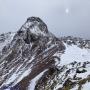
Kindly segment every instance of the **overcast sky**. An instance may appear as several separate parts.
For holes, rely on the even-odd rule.
[[[41,18],[47,25],[49,30],[53,33],[58,36],[64,36],[71,35],[85,38],[90,39],[90,0],[0,0],[0,33],[4,32],[13,31],[17,31],[25,21],[26,21],[27,17],[36,16]]]

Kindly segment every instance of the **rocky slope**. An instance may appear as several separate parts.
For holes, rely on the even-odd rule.
[[[27,19],[27,20],[22,26],[16,33],[10,33],[1,34],[0,37],[0,90],[90,90],[89,86],[90,86],[90,60],[90,41],[81,39],[82,38],[66,37],[58,38],[48,31],[48,29],[46,25],[40,18],[36,17],[31,17]]]

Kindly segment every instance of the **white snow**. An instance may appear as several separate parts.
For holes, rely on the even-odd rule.
[[[3,89],[6,90],[11,90],[9,89]]]
[[[18,83],[19,82],[31,72],[31,68],[30,68],[23,73],[21,74],[23,75],[18,75],[19,77],[18,76],[16,83],[15,81],[14,85]]]
[[[82,90],[90,90],[90,82],[87,83],[82,86]]]
[[[46,36],[45,32],[41,31],[38,27],[39,22],[38,24],[38,22],[34,24],[37,24],[32,28],[30,28],[30,31],[34,34],[38,35],[42,35]],[[33,23],[34,22],[28,22],[27,24],[27,22],[23,25],[22,30],[25,30],[30,27]]]
[[[17,76],[18,75],[14,73],[6,82],[5,84],[9,85],[7,84],[9,84],[15,80]]]
[[[34,90],[37,82],[47,70],[48,69],[45,70],[38,75],[32,80],[30,82],[30,86],[29,84],[28,90]]]
[[[65,52],[66,53],[62,54],[61,59],[61,63],[59,64],[64,65],[65,65],[70,63],[74,61],[79,62],[81,62],[90,61],[90,49],[82,49],[78,47],[75,45],[70,45],[72,46],[68,45],[65,44],[66,48]]]
[[[8,85],[12,83],[12,85],[13,87],[15,85],[25,77],[31,72],[31,70],[32,64],[31,67],[28,67],[30,68],[24,71],[25,70],[21,71],[17,72],[19,73],[15,72],[13,73],[11,77],[6,80],[2,85],[3,86],[4,85]],[[13,83],[11,82],[15,82]]]
[[[30,30],[31,32],[37,35],[44,35],[45,37],[45,33],[42,31],[36,26]]]

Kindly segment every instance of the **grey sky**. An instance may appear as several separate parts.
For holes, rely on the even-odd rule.
[[[90,39],[90,7],[90,0],[0,0],[0,33],[4,32],[13,31],[17,31],[26,20],[28,18],[26,17],[35,16],[39,17],[47,24],[50,31],[58,36],[65,35],[63,36],[71,35],[85,38],[89,38]]]

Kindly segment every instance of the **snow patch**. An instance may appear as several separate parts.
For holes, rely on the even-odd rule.
[[[89,82],[85,84],[84,83],[82,90],[90,90],[90,82]]]
[[[59,64],[64,65],[65,65],[70,63],[74,61],[79,62],[83,62],[90,61],[90,49],[83,49],[85,48],[82,49],[75,45],[70,45],[72,46],[68,45],[65,44],[66,48],[66,50],[64,54],[62,54],[61,59],[61,63]]]
[[[48,69],[45,70],[38,75],[32,80],[30,82],[30,86],[29,84],[28,90],[34,90],[37,82],[47,70]]]

